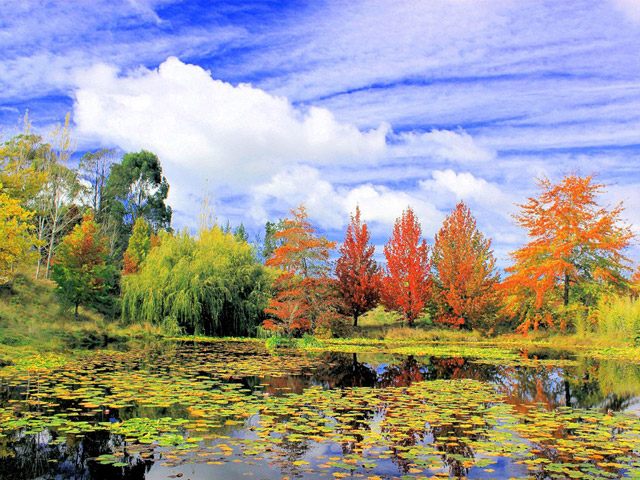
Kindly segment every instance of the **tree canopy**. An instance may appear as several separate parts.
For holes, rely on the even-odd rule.
[[[382,300],[385,306],[402,314],[411,326],[424,310],[432,294],[431,263],[429,256],[429,249],[424,239],[421,240],[422,231],[419,222],[412,209],[409,206],[395,222],[392,236],[384,248],[384,252],[387,264],[384,274],[382,296]]]
[[[144,218],[154,232],[170,228],[172,209],[165,202],[168,195],[169,185],[166,179],[162,174],[162,169],[157,155],[145,150],[135,153],[129,153],[124,156],[121,163],[116,163],[112,165],[105,189],[106,208],[110,218],[116,225],[117,244],[116,249],[122,254],[132,233],[136,218]]]
[[[250,245],[235,238],[232,233],[226,234],[217,226],[200,232],[197,238],[184,232],[174,235],[161,231],[159,245],[151,249],[138,272],[122,278],[123,318],[128,321],[161,324],[170,331],[211,335],[253,335],[263,318],[262,312],[268,302],[273,275],[270,271],[257,261]]]
[[[490,318],[495,315],[499,304],[496,287],[498,276],[495,267],[495,258],[491,250],[491,241],[483,236],[476,227],[476,221],[470,210],[463,202],[459,202],[455,209],[446,218],[440,231],[436,234],[432,257],[435,276],[435,295],[438,308],[436,321],[456,327],[471,328],[490,326]]]
[[[347,314],[353,317],[355,327],[359,316],[376,306],[379,300],[382,283],[381,273],[377,263],[373,258],[375,247],[369,244],[370,234],[366,223],[361,220],[359,207],[357,205],[355,215],[351,215],[351,220],[348,226],[345,239],[340,249],[340,256],[336,263],[335,272],[340,294]]]
[[[114,268],[108,264],[108,251],[106,243],[99,230],[91,214],[86,214],[81,224],[75,226],[72,232],[63,239],[54,259],[52,273],[52,279],[56,282],[58,293],[65,302],[75,307],[75,313],[77,317],[79,305],[96,305],[105,301],[113,288]]]
[[[597,303],[597,295],[607,290],[625,288],[629,285],[624,273],[629,270],[629,261],[623,254],[634,235],[621,219],[622,203],[610,209],[597,203],[603,191],[604,185],[595,183],[593,176],[567,175],[555,186],[547,179],[539,180],[540,193],[521,206],[521,212],[515,216],[516,223],[526,230],[529,240],[526,245],[512,253],[514,264],[506,269],[508,275],[500,287],[508,294],[507,312],[520,318],[519,330],[537,329],[540,324],[552,325],[558,321],[561,328],[571,312],[575,315],[584,315],[586,310]]]
[[[265,312],[272,315],[265,322],[266,328],[283,330],[290,334],[313,329],[320,324],[329,320],[329,316],[335,314],[336,300],[331,283],[327,277],[331,269],[329,265],[330,250],[335,247],[335,243],[316,235],[315,230],[309,222],[306,209],[302,205],[291,211],[291,217],[284,220],[282,228],[273,233],[276,247],[266,265],[279,269],[281,273],[274,285],[276,293]]]

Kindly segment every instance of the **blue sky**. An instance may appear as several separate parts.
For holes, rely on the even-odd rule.
[[[129,152],[145,148],[158,154],[170,183],[175,226],[195,226],[203,191],[212,191],[219,220],[236,224],[243,220],[254,231],[266,220],[285,216],[288,209],[304,201],[315,224],[331,239],[341,240],[350,213],[358,203],[379,247],[388,239],[394,221],[408,204],[414,208],[431,243],[443,219],[461,198],[470,205],[481,231],[492,238],[500,266],[508,264],[508,254],[525,240],[509,216],[536,190],[535,177],[547,176],[555,181],[567,173],[596,174],[608,188],[602,199],[607,204],[626,203],[625,218],[640,235],[640,3],[634,0],[564,1],[489,0],[254,2],[232,1],[127,1],[3,2],[0,6],[0,123],[4,139],[14,134],[27,107],[36,130],[45,136],[69,111],[78,152],[107,146]],[[636,246],[630,253],[638,260],[640,251]]]

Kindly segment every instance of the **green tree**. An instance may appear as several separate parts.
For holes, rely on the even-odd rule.
[[[139,153],[129,153],[124,156],[121,163],[113,164],[106,185],[106,208],[110,218],[116,225],[114,253],[122,255],[132,233],[136,218],[144,218],[150,226],[154,232],[169,229],[173,210],[165,203],[168,194],[169,186],[166,178],[162,176],[162,169],[157,155],[142,149]]]
[[[133,229],[133,233],[129,241],[128,247],[124,254],[124,265],[123,274],[126,275],[136,273],[139,269],[142,262],[146,257],[151,248],[151,238],[152,232],[147,222],[142,218],[138,218],[135,223]]]
[[[116,151],[103,148],[94,152],[88,152],[83,155],[80,161],[79,168],[79,177],[86,183],[85,190],[85,203],[93,210],[96,221],[99,223],[103,223],[103,213],[105,206],[105,194],[107,181],[111,167],[116,161]]]
[[[68,236],[64,237],[56,254],[52,272],[52,278],[57,284],[57,292],[66,304],[75,306],[75,314],[77,318],[79,305],[94,306],[106,301],[111,293],[113,287],[111,282],[114,277],[114,267],[107,263],[108,253],[106,244],[92,215],[88,214],[83,219],[82,223],[76,226]]]
[[[122,282],[123,319],[132,322],[159,323],[169,330],[208,335],[252,335],[264,317],[261,312],[268,305],[274,273],[257,261],[250,245],[237,240],[231,233],[225,233],[218,226],[200,230],[199,236],[194,238],[185,232],[174,235],[164,232],[160,233],[160,245],[150,250],[138,273],[123,277]]]

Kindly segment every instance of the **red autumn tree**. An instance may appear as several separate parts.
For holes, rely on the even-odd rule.
[[[396,220],[392,236],[384,248],[384,252],[387,264],[383,281],[382,302],[386,307],[401,313],[408,322],[409,326],[413,326],[415,320],[424,310],[432,292],[432,281],[430,273],[432,265],[429,256],[429,249],[424,238],[421,242],[421,228],[412,209],[408,207],[403,213],[401,217]]]
[[[276,296],[271,301],[265,312],[271,314],[272,318],[265,321],[265,328],[285,331],[289,334],[310,330],[328,320],[336,303],[331,282],[328,278],[330,250],[335,248],[335,243],[315,234],[315,230],[309,222],[305,207],[301,205],[298,209],[291,211],[292,217],[285,220],[281,229],[274,234],[279,246],[273,252],[272,256],[266,261],[266,265],[280,269],[282,273],[275,281]]]
[[[521,206],[521,212],[515,216],[516,223],[527,231],[529,243],[512,253],[514,265],[506,269],[509,274],[500,287],[508,294],[507,312],[520,320],[519,331],[525,332],[532,328],[537,329],[542,323],[551,326],[558,324],[562,329],[569,315],[585,315],[587,310],[597,303],[598,297],[604,292],[628,287],[628,280],[623,276],[629,262],[623,253],[633,237],[631,230],[622,224],[620,216],[623,208],[621,203],[612,209],[598,205],[598,197],[603,191],[604,185],[595,183],[593,176],[581,177],[568,174],[559,184],[553,185],[547,178],[538,182],[541,193]]]
[[[339,291],[347,314],[353,317],[354,321],[353,325],[357,326],[358,317],[377,305],[380,296],[381,284],[381,274],[377,263],[373,258],[374,246],[369,244],[370,236],[366,223],[361,221],[359,208],[357,205],[355,216],[351,215],[351,221],[347,229],[345,240],[340,249],[341,256],[337,261],[335,270]]]
[[[445,220],[442,227],[436,236],[432,259],[436,278],[436,291],[435,295],[438,306],[436,321],[459,328],[474,328],[487,325],[490,317],[496,313],[498,302],[496,287],[498,276],[495,270],[495,259],[491,250],[491,240],[485,238],[476,228],[476,221],[469,208],[461,201]]]

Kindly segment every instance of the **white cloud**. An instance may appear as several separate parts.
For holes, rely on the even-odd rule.
[[[325,229],[342,229],[359,204],[364,221],[373,222],[375,230],[387,234],[395,221],[407,207],[411,207],[421,222],[424,236],[430,238],[440,226],[444,217],[431,202],[427,201],[420,190],[395,190],[383,185],[365,184],[353,187],[335,186],[322,179],[318,170],[305,166],[301,166],[274,175],[270,181],[253,188],[253,198],[251,213],[256,221],[262,222],[269,218],[265,209],[267,205],[282,212],[291,207],[304,203],[312,219]]]
[[[636,0],[611,0],[611,2],[615,8],[621,12],[631,21],[636,23],[640,23],[640,3]]]
[[[396,137],[399,143],[395,148],[396,154],[402,156],[434,156],[444,160],[463,162],[485,162],[495,158],[495,151],[478,145],[472,137],[461,129],[457,131],[435,129],[428,132],[403,132]]]
[[[229,185],[238,188],[254,184],[267,178],[288,166],[302,162],[318,164],[358,163],[374,161],[385,153],[388,125],[382,125],[376,130],[362,132],[352,125],[337,122],[328,110],[315,107],[304,110],[294,108],[287,99],[273,96],[247,84],[234,85],[211,78],[210,74],[198,66],[185,64],[174,58],[169,58],[156,70],[141,69],[126,76],[119,76],[113,67],[99,65],[79,76],[74,118],[79,134],[96,138],[106,144],[114,144],[126,150],[150,149],[159,155],[171,180],[180,181],[187,174],[208,178],[213,186]]]
[[[316,203],[324,224],[339,225],[346,217],[344,208],[339,215],[327,207],[333,203],[326,200],[334,192],[332,184],[318,178],[317,167],[340,169],[346,165],[364,172],[385,158],[391,170],[403,170],[401,156],[419,156],[448,162],[481,163],[493,158],[495,153],[479,145],[464,131],[433,130],[428,132],[405,132],[395,136],[386,124],[365,132],[350,124],[336,121],[330,110],[316,107],[305,109],[295,107],[285,98],[273,96],[248,84],[233,85],[214,79],[202,68],[169,57],[157,70],[139,69],[121,77],[114,66],[98,65],[78,75],[74,119],[79,137],[97,139],[101,144],[117,146],[126,151],[148,149],[158,154],[171,185],[170,202],[179,210],[189,209],[188,195],[200,190],[206,178],[215,192],[224,188],[240,193],[249,191],[258,196],[287,199],[289,206],[294,206],[302,196],[311,209]],[[367,186],[364,190],[338,191],[344,199],[369,193],[368,202],[378,205],[371,209],[371,219],[389,223],[409,204],[424,210],[425,216],[434,217],[436,211],[418,197],[377,186]],[[263,218],[268,213],[253,209],[254,218]],[[387,144],[387,137],[392,137],[392,145]]]
[[[457,173],[450,169],[433,171],[431,180],[422,180],[418,183],[424,191],[432,195],[440,196],[453,194],[457,201],[462,200],[468,203],[473,202],[496,210],[504,213],[508,212],[513,202],[498,186],[483,179],[475,177],[472,173],[466,172]]]

